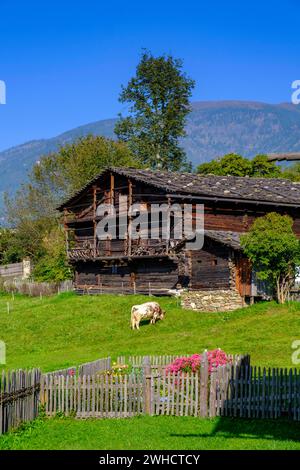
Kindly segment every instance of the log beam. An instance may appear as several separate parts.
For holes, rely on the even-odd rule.
[[[269,154],[267,155],[268,159],[268,161],[300,161],[300,152],[295,152],[297,153],[281,153],[275,154],[277,153]]]

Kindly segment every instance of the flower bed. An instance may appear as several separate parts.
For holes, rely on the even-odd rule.
[[[184,373],[195,373],[199,371],[201,366],[201,362],[205,359],[203,354],[195,354],[190,356],[178,358],[169,365],[167,366],[166,371],[168,373],[173,373],[177,374]],[[208,364],[208,370],[210,374],[217,369],[217,367],[225,365],[231,363],[231,359],[225,352],[220,349],[214,349],[216,350],[207,351],[206,356]]]

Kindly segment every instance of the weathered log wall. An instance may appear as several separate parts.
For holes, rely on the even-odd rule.
[[[210,244],[206,249],[195,251],[191,251],[192,263],[191,281],[190,286],[194,289],[230,289],[230,283],[229,254],[229,249],[221,245],[215,244]]]
[[[117,263],[110,263],[106,265],[100,262],[77,263],[76,288],[80,291],[85,292],[106,293],[121,293],[166,294],[169,289],[175,288],[178,281],[178,272],[177,263],[171,260],[164,258],[158,260],[144,260],[124,262],[123,264]]]
[[[183,247],[176,252],[177,262],[167,260],[166,255],[170,254],[164,240],[140,240],[122,239],[99,241],[96,236],[96,229],[99,218],[96,213],[97,206],[102,202],[114,204],[116,213],[120,212],[119,195],[128,196],[128,204],[136,202],[143,203],[148,209],[152,203],[178,204],[193,203],[203,203],[205,208],[204,229],[211,230],[247,232],[256,218],[274,210],[282,214],[288,214],[293,217],[295,233],[300,237],[300,217],[295,208],[291,207],[261,203],[254,204],[249,201],[227,201],[220,199],[211,200],[185,196],[183,200],[179,195],[169,196],[163,190],[120,174],[107,173],[91,186],[65,209],[65,226],[67,234],[67,244],[71,260],[77,269],[76,285],[80,291],[127,293],[139,292],[148,293],[164,293],[180,284],[193,289],[225,289],[232,288],[230,250],[215,242],[199,251],[186,252]],[[240,281],[236,286],[241,295],[248,295],[248,290],[243,287],[250,286],[249,279],[243,280],[243,273],[239,271]],[[144,226],[139,228],[141,236],[148,227]],[[129,226],[133,222],[129,216],[127,221]],[[107,264],[102,258],[107,258]]]

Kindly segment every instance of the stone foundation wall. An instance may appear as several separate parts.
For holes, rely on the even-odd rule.
[[[190,309],[197,311],[209,312],[226,311],[231,311],[243,307],[243,301],[241,297],[238,292],[232,289],[233,290],[221,290],[199,291],[190,291],[182,293],[181,298],[181,304],[183,308]]]

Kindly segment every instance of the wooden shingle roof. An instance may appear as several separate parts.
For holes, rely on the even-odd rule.
[[[280,205],[285,206],[300,206],[300,183],[295,182],[285,179],[279,179],[256,178],[229,176],[217,176],[211,175],[203,176],[193,173],[184,173],[155,170],[130,168],[119,168],[113,167],[103,171],[66,201],[57,208],[60,210],[71,204],[108,171],[118,174],[160,189],[169,194],[186,195],[210,198],[222,199],[235,201],[239,200]]]
[[[210,230],[205,230],[205,237],[206,237],[212,240],[220,243],[233,249],[238,251],[241,250],[240,237],[244,233],[239,233],[230,231]]]

